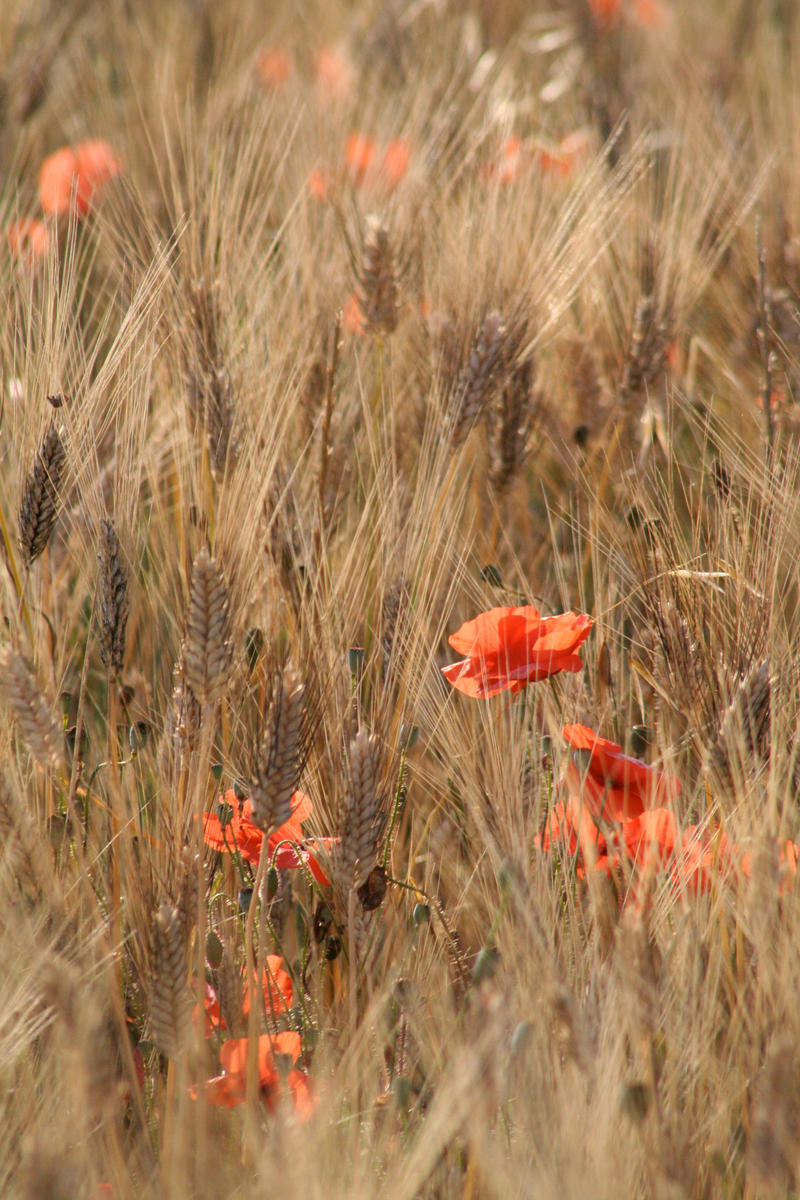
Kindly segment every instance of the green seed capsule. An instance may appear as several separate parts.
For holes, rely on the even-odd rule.
[[[413,922],[417,927],[430,921],[430,907],[424,903],[416,903],[412,912],[412,918]]]
[[[221,940],[215,930],[209,930],[206,939],[206,960],[212,969],[216,969],[220,966],[223,955],[223,946]]]
[[[495,974],[499,958],[498,952],[495,947],[483,947],[476,957],[472,972],[473,982],[477,984],[492,978]]]

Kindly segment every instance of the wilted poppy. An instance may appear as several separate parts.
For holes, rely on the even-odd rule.
[[[464,660],[443,668],[442,672],[452,685],[471,697],[491,697],[505,690],[517,693],[530,683],[539,681],[562,671],[577,672],[584,666],[576,651],[588,635],[594,622],[588,615],[572,612],[543,618],[534,606],[494,608],[465,623],[449,639],[450,646],[467,656]]]
[[[33,264],[46,254],[50,243],[50,236],[48,228],[43,222],[31,217],[18,219],[7,226],[5,233],[10,251],[14,256],[26,259]]]
[[[596,818],[612,821],[628,819],[675,798],[680,793],[680,783],[675,776],[659,771],[643,761],[625,754],[620,746],[598,735],[586,726],[573,724],[564,726],[563,735],[574,748],[585,753],[580,765],[573,758],[567,768],[566,781],[570,791],[578,794],[591,815]]]
[[[39,194],[41,206],[45,212],[63,216],[71,211],[84,216],[104,186],[122,170],[122,165],[107,142],[100,140],[90,140],[71,147],[64,147],[47,158],[41,166],[39,176]]]

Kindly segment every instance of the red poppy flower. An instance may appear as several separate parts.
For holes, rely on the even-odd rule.
[[[276,1016],[287,1012],[291,1007],[293,996],[292,979],[283,967],[283,961],[280,955],[267,955],[262,978],[262,987],[266,1012]],[[242,1010],[244,1017],[249,1014],[251,1003],[251,991],[258,993],[258,989],[255,978],[255,973],[252,974],[252,986],[245,986]]]
[[[612,821],[623,820],[640,815],[646,810],[674,799],[680,793],[680,782],[673,775],[659,771],[640,760],[624,754],[620,746],[598,735],[583,725],[573,724],[564,726],[562,734],[575,749],[589,752],[588,762],[580,769],[573,759],[567,768],[566,781],[570,790],[578,794],[591,815],[595,818]]]
[[[214,1032],[226,1029],[226,1023],[222,1017],[218,998],[215,989],[206,981],[204,992],[204,1037],[210,1037]],[[199,1022],[200,1007],[196,1004],[193,1015],[193,1020],[196,1028]]]
[[[41,206],[45,212],[62,215],[72,211],[82,216],[88,211],[97,196],[109,180],[121,172],[122,165],[107,142],[100,140],[91,140],[69,147],[65,147],[49,156],[41,166],[39,176],[39,194]]]
[[[223,1073],[207,1081],[205,1094],[207,1102],[221,1107],[234,1107],[246,1101],[248,1038],[229,1039],[221,1048],[220,1057]],[[302,1052],[300,1035],[295,1032],[284,1032],[276,1035],[262,1035],[258,1038],[257,1065],[260,1094],[270,1109],[274,1110],[277,1098],[281,1092],[281,1077],[275,1061],[275,1054],[286,1055],[294,1065]],[[309,1114],[310,1082],[307,1076],[303,1076],[304,1086],[288,1078],[289,1088],[298,1115],[302,1119]],[[290,1072],[289,1075],[303,1075],[299,1070]]]
[[[203,814],[204,841],[216,851],[238,852],[247,861],[255,865],[259,862],[264,833],[252,822],[252,803],[248,797],[241,805],[234,789],[228,789],[221,801],[228,811],[221,814],[217,811]],[[289,869],[307,866],[318,881],[324,885],[330,883],[312,851],[305,848],[302,824],[312,813],[312,802],[306,794],[298,790],[293,795],[291,816],[281,827],[270,835],[269,846],[271,857],[277,849],[276,867]],[[323,848],[329,839],[320,839]],[[309,846],[315,845],[314,839],[309,839]]]
[[[50,235],[47,226],[37,219],[28,217],[18,219],[7,226],[5,234],[11,253],[16,257],[27,259],[32,265],[46,255],[50,242]]]
[[[590,616],[573,612],[542,618],[534,606],[494,608],[465,623],[449,639],[450,646],[468,657],[441,670],[454,687],[472,697],[491,697],[505,690],[517,692],[532,682],[537,682],[562,671],[577,672],[584,666],[576,651],[588,635],[594,622]]]

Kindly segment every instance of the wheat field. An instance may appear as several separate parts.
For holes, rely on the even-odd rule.
[[[11,1200],[213,1198],[790,1197],[800,1188],[800,741],[800,77],[800,8],[790,0],[274,0],[3,0],[0,22],[0,1192]]]

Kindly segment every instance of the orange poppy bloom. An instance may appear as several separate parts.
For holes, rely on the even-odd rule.
[[[582,724],[565,725],[562,732],[568,742],[577,750],[589,752],[588,762],[579,767],[573,758],[567,768],[566,781],[571,791],[579,795],[588,812],[595,818],[606,820],[622,820],[639,816],[646,810],[673,799],[680,793],[680,782],[673,775],[659,771],[640,760],[625,754],[620,746],[598,735]]]
[[[50,235],[47,226],[37,219],[28,217],[19,219],[11,223],[6,229],[5,234],[11,253],[16,257],[27,259],[30,263],[34,263],[46,255],[50,242]]]
[[[216,811],[203,814],[204,841],[214,849],[223,852],[237,852],[247,861],[255,865],[259,860],[264,834],[252,821],[252,804],[248,797],[241,805],[234,789],[228,789]],[[314,854],[304,846],[302,824],[312,813],[312,802],[305,793],[296,790],[292,799],[292,813],[288,820],[269,836],[270,856],[275,858],[276,868],[291,869],[306,865],[318,881],[326,886],[329,882]]]
[[[246,1101],[248,1038],[229,1039],[221,1048],[220,1057],[223,1073],[207,1081],[205,1094],[207,1102],[221,1107],[234,1107]],[[288,1056],[293,1066],[301,1054],[301,1036],[295,1032],[284,1032],[273,1036],[264,1034],[258,1038],[257,1066],[260,1095],[273,1112],[282,1089],[281,1076],[275,1061],[275,1054]],[[310,1078],[296,1068],[289,1071],[287,1081],[296,1113],[301,1120],[306,1119],[314,1109]]]
[[[263,48],[258,54],[256,60],[256,72],[260,81],[269,89],[276,90],[286,83],[292,72],[292,60],[288,51],[282,47]]]
[[[65,147],[49,156],[41,166],[39,176],[39,194],[41,206],[45,212],[63,216],[71,211],[83,216],[87,212],[104,186],[122,170],[122,165],[107,142],[100,140],[92,140],[80,143],[73,147]]]
[[[491,697],[505,690],[517,692],[532,682],[537,682],[562,671],[577,672],[584,666],[576,651],[588,635],[594,622],[588,615],[573,612],[542,618],[533,605],[520,607],[496,607],[463,624],[449,639],[451,647],[467,656],[464,660],[443,668],[442,672],[452,685],[467,695],[475,697]]]
[[[291,978],[284,968],[281,955],[267,955],[262,978],[262,989],[264,997],[265,1008],[268,1014],[279,1015],[288,1011],[291,1007],[293,996],[293,988]],[[250,983],[245,986],[242,1012],[245,1017],[249,1014],[251,1003],[251,992],[258,992],[254,972]]]

